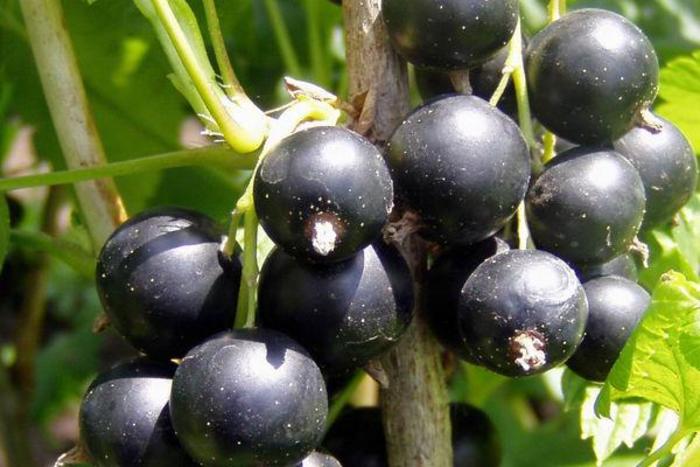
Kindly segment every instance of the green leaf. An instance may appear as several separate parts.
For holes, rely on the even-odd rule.
[[[675,270],[683,274],[689,279],[695,281],[700,280],[696,271],[688,261],[688,259],[680,249],[668,228],[663,230],[653,230],[645,233],[642,239],[650,247],[650,258],[649,267],[639,270],[639,283],[643,285],[647,290],[652,290],[664,274],[671,270]]]
[[[696,112],[688,111],[688,109],[696,109],[700,107],[700,51],[696,51],[692,55],[682,56],[672,61],[661,70],[660,81],[660,104],[655,108],[658,113],[676,124],[684,133],[696,150],[700,150],[700,115]]]
[[[600,384],[590,383],[567,369],[562,379],[562,387],[565,397],[565,407],[569,410],[579,408],[581,433],[582,439],[591,439],[592,447],[599,465],[609,458],[622,444],[632,448],[636,441],[648,432],[654,409],[652,403],[619,402],[611,404],[610,417],[600,417],[595,410],[595,404],[602,388]]]
[[[696,192],[683,209],[678,214],[677,219],[678,225],[673,228],[671,232],[679,250],[683,258],[686,260],[693,271],[700,271],[700,193]]]
[[[689,281],[681,274],[672,271],[664,275],[654,291],[651,304],[645,316],[630,338],[613,368],[600,395],[597,405],[599,412],[608,416],[612,415],[613,402],[643,399],[667,407],[679,415],[680,423],[679,432],[700,430],[700,285]]]
[[[671,467],[694,467],[700,465],[700,436],[695,435],[687,447],[677,455]]]
[[[9,209],[5,195],[0,192],[0,270],[1,272],[9,247],[10,225],[10,218]]]

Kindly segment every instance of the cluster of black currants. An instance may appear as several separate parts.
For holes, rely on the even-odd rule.
[[[383,241],[382,233],[391,213],[403,213],[422,237],[435,246],[421,307],[440,342],[465,359],[511,377],[538,374],[564,362],[588,380],[604,380],[627,338],[649,304],[649,295],[634,282],[634,266],[628,253],[639,230],[668,222],[694,192],[698,167],[688,142],[671,123],[650,116],[648,110],[657,92],[658,66],[654,50],[642,32],[622,17],[606,11],[590,9],[571,12],[533,37],[525,55],[530,99],[536,119],[547,128],[578,146],[557,156],[532,180],[530,151],[519,128],[509,116],[476,95],[448,94],[433,99],[407,116],[387,142],[384,153],[352,130],[317,125],[289,135],[265,156],[254,178],[255,210],[266,233],[277,245],[263,264],[258,291],[257,329],[232,329],[241,274],[239,258],[221,253],[222,230],[200,213],[173,208],[151,210],[131,218],[110,237],[101,251],[97,271],[98,293],[114,328],[146,356],[121,365],[97,377],[84,398],[80,417],[82,441],[97,465],[334,466],[338,461],[314,451],[322,442],[328,410],[326,378],[343,376],[386,351],[400,338],[412,319],[414,300],[412,274],[398,250]],[[483,75],[502,66],[487,66],[489,60],[504,61],[503,48],[517,28],[517,0],[465,1],[383,0],[384,20],[397,51],[417,66],[445,72],[479,66]],[[503,232],[523,202],[537,250],[511,250]]]
[[[697,162],[689,143],[674,125],[648,111],[658,92],[658,62],[653,47],[642,31],[622,16],[600,9],[576,10],[551,23],[530,40],[524,55],[528,94],[535,119],[571,147],[548,162],[531,180],[530,155],[518,126],[505,115],[482,100],[494,90],[508,53],[503,48],[517,28],[517,0],[474,1],[382,0],[384,22],[397,52],[414,65],[421,93],[431,99],[405,119],[387,145],[387,157],[397,188],[397,204],[417,214],[423,235],[444,247],[434,260],[427,280],[424,309],[439,341],[466,360],[511,377],[536,374],[565,362],[576,372],[590,380],[603,381],[650,301],[647,292],[636,284],[636,267],[630,252],[639,231],[669,222],[692,195],[697,183]],[[498,235],[523,201],[536,250],[514,251]],[[474,96],[455,95],[455,78],[467,68],[475,79]],[[515,95],[511,88],[504,110],[512,114]]]
[[[265,230],[277,245],[263,264],[259,284],[258,328],[232,330],[242,269],[238,257],[222,254],[222,230],[205,215],[178,208],[158,208],[138,214],[119,227],[108,239],[99,256],[97,275],[98,294],[113,327],[146,357],[127,362],[97,377],[85,395],[80,414],[81,437],[88,452],[98,465],[313,466],[336,466],[338,461],[313,451],[321,443],[326,427],[328,400],[325,378],[344,377],[393,345],[410,324],[414,304],[411,271],[398,251],[379,239],[393,205],[393,184],[380,150],[362,137],[346,129],[325,126],[306,129],[289,136],[267,154],[254,178],[255,209]]]

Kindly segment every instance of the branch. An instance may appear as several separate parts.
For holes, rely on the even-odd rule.
[[[449,467],[453,466],[448,398],[438,344],[431,335],[422,316],[422,310],[417,305],[415,318],[402,340],[380,360],[389,380],[389,386],[381,391],[383,416],[389,462],[392,467],[418,466],[425,467]],[[352,127],[378,142],[386,141],[409,110],[407,73],[405,63],[397,57],[390,45],[380,14],[380,0],[343,0],[350,100],[355,101],[365,95],[363,109]],[[412,234],[403,245],[398,245],[411,266],[416,280],[416,304],[420,303],[423,272],[426,265],[426,248],[420,238]]]
[[[90,110],[76,59],[65,23],[59,0],[20,0],[21,8],[46,99],[64,157],[69,168],[75,168],[102,165],[106,163],[104,151]],[[99,248],[114,229],[126,216],[114,182],[110,178],[77,184],[75,187],[79,204],[95,250]]]

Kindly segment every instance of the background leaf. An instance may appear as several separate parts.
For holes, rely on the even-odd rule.
[[[691,55],[682,56],[670,62],[661,70],[659,102],[656,107],[658,113],[670,120],[682,130],[697,152],[700,148],[700,114],[696,111],[689,110],[700,108],[700,51],[696,51]]]

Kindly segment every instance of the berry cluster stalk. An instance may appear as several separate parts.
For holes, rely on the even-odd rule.
[[[392,467],[422,466],[427,467],[449,467],[453,465],[447,391],[438,345],[430,333],[419,309],[416,318],[400,341],[381,361],[390,385],[382,390],[381,397],[389,463]],[[352,102],[364,101],[363,107],[354,124],[355,129],[366,133],[377,143],[385,142],[409,109],[406,66],[392,50],[380,14],[380,0],[343,0],[349,82],[349,97]],[[403,252],[413,270],[418,294],[416,303],[420,303],[421,273],[426,263],[425,248],[416,237],[407,239]]]
[[[90,110],[76,59],[64,20],[60,2],[56,0],[22,0],[20,4],[45,95],[65,160],[69,168],[74,168],[105,165],[106,160],[101,142]],[[99,248],[118,224],[125,220],[125,214],[114,183],[110,178],[77,184],[75,187],[80,207],[95,248]]]

